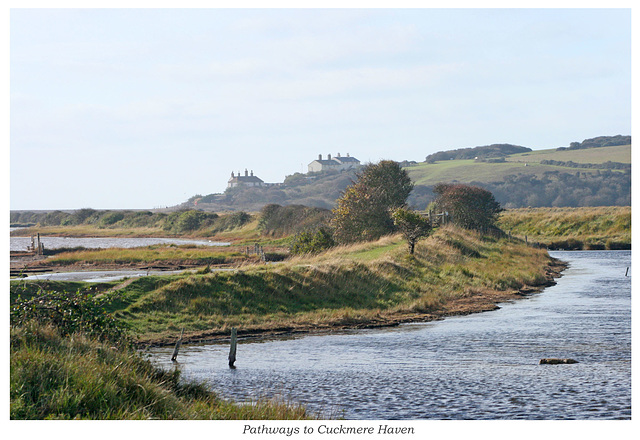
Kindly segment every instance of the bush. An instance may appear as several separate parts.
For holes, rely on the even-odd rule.
[[[333,247],[336,245],[330,230],[326,227],[320,227],[314,231],[304,231],[297,234],[293,237],[290,248],[291,254],[296,255],[310,253],[318,253]]]
[[[62,292],[49,292],[41,291],[36,295],[24,300],[20,295],[10,309],[10,321],[12,326],[23,326],[34,322],[44,325],[54,325],[63,336],[81,332],[85,333],[102,341],[109,341],[115,343],[127,340],[125,330],[122,325],[117,323],[113,317],[105,311],[104,307],[111,299],[110,295],[104,294],[98,297],[89,292],[78,291],[74,293]]]
[[[480,187],[462,184],[446,184],[442,183],[434,186],[434,192],[437,196],[436,205],[441,211],[448,212],[449,217],[453,223],[466,229],[479,230],[495,229],[498,215],[503,210],[495,199],[492,193]]]
[[[124,219],[125,216],[123,212],[116,211],[114,212],[108,212],[103,215],[100,220],[100,223],[104,225],[112,225]]]

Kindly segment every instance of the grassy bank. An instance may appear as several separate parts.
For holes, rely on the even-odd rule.
[[[121,420],[144,419],[302,419],[311,417],[303,407],[274,402],[260,401],[250,405],[239,405],[225,401],[207,390],[205,385],[181,381],[178,371],[163,371],[154,367],[133,350],[124,346],[114,347],[81,334],[63,337],[54,326],[32,324],[11,328],[10,379],[10,419],[114,419]]]
[[[150,276],[134,280],[118,290],[120,299],[112,305],[109,311],[135,329],[142,341],[159,342],[174,341],[177,333],[184,327],[188,339],[198,339],[228,335],[228,329],[233,326],[240,327],[240,333],[320,329],[338,326],[355,327],[378,323],[382,325],[411,320],[432,319],[450,314],[492,309],[496,302],[510,298],[520,289],[545,284],[548,280],[550,260],[545,251],[531,248],[519,241],[484,237],[469,231],[449,227],[440,229],[431,237],[418,244],[415,256],[409,256],[404,241],[399,237],[386,237],[376,242],[340,247],[319,255],[295,257],[283,263],[246,265],[235,271],[188,274],[158,277]],[[12,286],[13,295],[24,286],[24,282],[14,282]]]
[[[584,249],[591,250],[604,249],[611,250],[631,248],[631,207],[583,207],[579,208],[531,208],[511,209],[502,213],[498,225],[504,230],[522,238],[526,237],[531,242],[541,243],[550,249],[564,249],[571,250]]]

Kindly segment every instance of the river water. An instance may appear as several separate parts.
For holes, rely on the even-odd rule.
[[[160,244],[190,245],[205,246],[227,246],[231,243],[221,242],[215,242],[207,240],[197,240],[166,238],[148,237],[57,237],[41,236],[41,241],[46,249],[53,249],[83,247],[90,249],[119,248],[126,248],[143,247]],[[10,251],[26,251],[27,247],[31,245],[31,237],[10,237]]]
[[[630,251],[551,252],[570,265],[557,285],[524,299],[502,304],[499,310],[427,323],[403,325],[397,328],[346,332],[339,334],[239,343],[235,370],[227,368],[228,345],[220,344],[181,347],[178,364],[185,377],[204,381],[223,396],[240,402],[268,396],[300,403],[326,416],[362,419],[631,419],[631,277],[624,274],[631,263]],[[171,346],[153,350],[151,356],[154,362],[171,369]],[[539,359],[547,357],[574,358],[580,363],[569,365],[539,365]]]

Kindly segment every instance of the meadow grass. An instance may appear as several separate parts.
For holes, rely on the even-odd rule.
[[[184,326],[185,332],[224,331],[233,326],[249,329],[269,329],[281,327],[312,327],[360,323],[405,313],[431,313],[445,308],[450,301],[473,296],[516,290],[527,285],[537,285],[544,281],[549,260],[546,251],[529,247],[518,241],[491,238],[453,227],[445,227],[417,245],[415,256],[408,255],[405,242],[398,236],[385,237],[376,242],[337,247],[325,253],[296,257],[282,263],[247,265],[235,271],[175,276],[163,282],[153,282],[164,277],[147,277],[134,281],[119,292],[126,299],[109,310],[137,330],[142,340],[155,340],[174,336]]]
[[[603,163],[609,161],[625,163],[630,163],[631,145],[597,148],[574,151],[540,150],[508,156],[504,163],[497,163],[477,162],[473,160],[452,160],[440,161],[430,164],[423,162],[405,169],[415,184],[431,186],[441,182],[457,181],[462,182],[492,182],[504,180],[507,175],[528,174],[542,177],[546,171],[561,171],[575,174],[576,168],[539,164],[543,160],[571,161],[583,163]],[[582,168],[578,171],[585,173],[598,173],[596,169]]]
[[[628,249],[631,245],[631,207],[582,207],[580,208],[523,208],[506,210],[501,214],[498,224],[505,231],[521,237],[526,236],[528,240],[544,244],[549,248],[604,249]]]

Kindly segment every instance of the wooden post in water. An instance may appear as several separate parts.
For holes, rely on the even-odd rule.
[[[236,368],[234,364],[236,360],[237,336],[237,327],[236,329],[235,327],[231,329],[231,339],[229,357],[229,367],[233,369]]]
[[[179,348],[181,344],[183,336],[184,329],[183,327],[181,333],[180,337],[176,343],[171,359],[171,361],[174,361],[174,363],[177,359]]]

